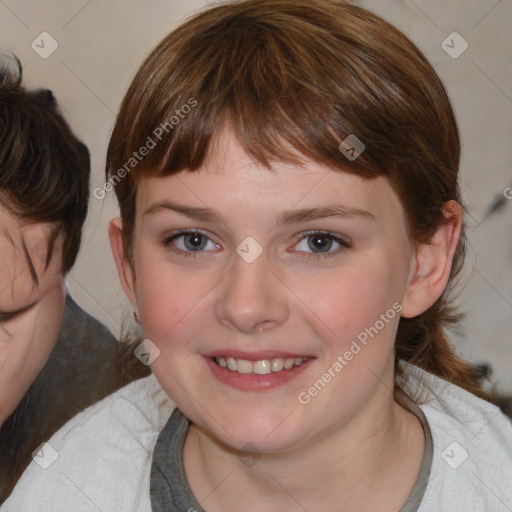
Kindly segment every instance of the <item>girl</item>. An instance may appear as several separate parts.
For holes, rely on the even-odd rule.
[[[108,183],[119,199],[121,217],[110,222],[110,239],[121,281],[146,338],[137,355],[152,368],[153,376],[130,385],[74,419],[48,443],[58,455],[44,470],[34,462],[4,510],[81,510],[249,512],[258,511],[499,511],[512,509],[512,426],[496,407],[485,401],[473,368],[456,356],[443,329],[456,318],[447,292],[464,259],[464,235],[458,177],[460,145],[455,119],[443,84],[419,50],[400,32],[365,9],[329,0],[248,0],[220,5],[190,19],[161,42],[140,68],[123,101],[107,154]]]

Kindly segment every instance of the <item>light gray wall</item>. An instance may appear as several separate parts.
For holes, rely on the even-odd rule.
[[[463,143],[462,185],[470,212],[467,219],[472,248],[468,256],[465,287],[460,299],[468,316],[455,340],[460,351],[474,361],[492,363],[500,387],[512,390],[512,200],[505,200],[501,209],[486,219],[487,208],[512,184],[511,136],[512,132],[512,39],[510,28],[512,5],[510,0],[368,0],[359,2],[400,27],[423,50],[445,82],[459,119]],[[0,0],[0,48],[15,52],[24,64],[25,82],[29,87],[45,87],[53,90],[69,123],[91,149],[93,173],[92,188],[101,186],[106,148],[116,113],[125,90],[137,67],[153,46],[187,16],[207,7],[205,0],[152,0],[148,1],[94,0]],[[130,320],[131,314],[118,283],[107,238],[107,223],[116,213],[115,203],[109,193],[103,202],[92,197],[83,246],[77,263],[68,279],[68,286],[75,299],[87,310],[106,324],[118,335],[123,319]],[[50,52],[53,42],[41,32],[48,32],[59,47],[44,60],[38,53]],[[455,56],[468,44],[468,48],[457,58],[453,58],[442,47],[443,40],[445,48]],[[457,31],[463,39],[452,36]]]

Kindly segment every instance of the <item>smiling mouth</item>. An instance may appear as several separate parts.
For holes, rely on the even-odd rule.
[[[265,375],[285,371],[301,365],[308,360],[308,357],[286,358],[275,358],[252,361],[230,357],[225,358],[221,357],[214,357],[213,360],[218,366],[240,374],[246,374]]]

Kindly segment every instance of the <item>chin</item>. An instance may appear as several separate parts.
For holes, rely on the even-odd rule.
[[[286,421],[286,414],[263,415],[259,412],[248,413],[244,411],[237,414],[217,415],[214,420],[208,418],[204,421],[196,422],[214,438],[231,449],[244,452],[265,453],[279,453],[289,451],[300,443],[300,427],[296,422]]]

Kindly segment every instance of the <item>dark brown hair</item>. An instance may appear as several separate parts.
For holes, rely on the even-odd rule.
[[[117,194],[124,226],[124,246],[130,260],[137,184],[142,176],[166,176],[184,169],[194,171],[202,165],[212,148],[212,141],[228,123],[246,153],[269,168],[275,160],[298,162],[307,157],[332,168],[370,178],[384,175],[396,192],[404,208],[411,240],[427,244],[444,219],[442,208],[449,199],[461,203],[458,182],[460,143],[456,121],[444,86],[425,56],[404,34],[379,17],[362,8],[333,0],[249,0],[224,3],[194,16],[167,36],[142,64],[124,98],[108,149],[107,178]],[[474,369],[456,355],[443,328],[458,320],[446,291],[429,310],[414,318],[401,318],[396,341],[397,379],[402,374],[397,361],[406,360],[484,397]],[[337,147],[351,133],[365,143],[365,151],[352,162]],[[463,231],[452,266],[451,283],[461,268],[466,248]],[[143,147],[150,148],[146,157],[127,167],[134,153]],[[170,122],[173,116],[185,112],[178,122]],[[184,108],[195,101],[197,108]]]
[[[0,70],[0,201],[14,216],[32,223],[53,223],[54,228],[50,237],[47,265],[53,253],[53,244],[60,233],[65,233],[62,260],[63,273],[69,271],[74,263],[81,243],[82,229],[87,213],[89,190],[90,164],[88,148],[75,137],[67,123],[59,112],[53,94],[48,90],[27,91],[21,86],[22,68],[18,59],[14,57],[13,61],[17,69],[11,73],[5,64]]]

